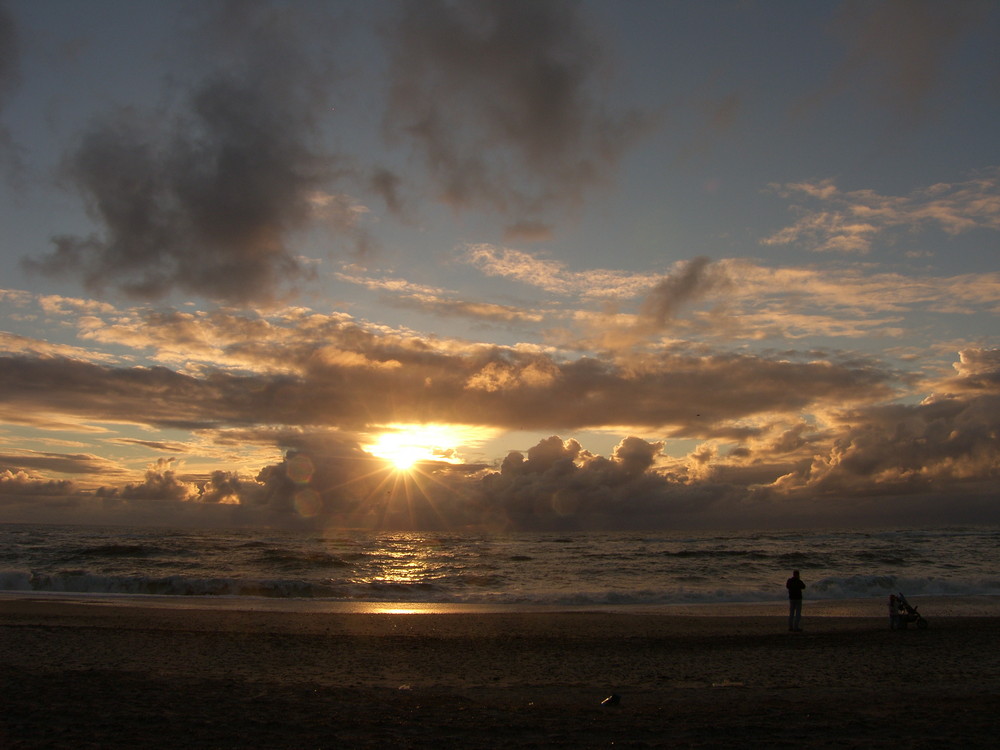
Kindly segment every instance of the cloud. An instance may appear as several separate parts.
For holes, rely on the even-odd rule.
[[[774,187],[783,197],[803,199],[820,207],[794,206],[800,218],[792,225],[761,240],[764,245],[800,244],[816,252],[834,251],[861,254],[868,254],[875,242],[888,232],[902,228],[908,231],[935,227],[953,235],[978,229],[1000,231],[1000,168],[993,167],[981,171],[969,180],[957,183],[941,183],[917,190],[906,196],[884,196],[870,190],[842,191],[831,181],[792,183]]]
[[[900,338],[911,326],[908,316],[921,310],[962,315],[988,314],[1000,304],[1000,274],[985,273],[938,277],[845,268],[768,267],[743,259],[730,258],[711,261],[702,257],[676,262],[667,274],[631,274],[605,269],[572,270],[562,263],[520,250],[489,245],[467,246],[459,259],[492,277],[504,278],[561,297],[576,297],[580,307],[571,311],[560,307],[535,308],[532,312],[571,320],[578,330],[549,331],[549,341],[562,341],[566,347],[613,352],[630,350],[660,333],[725,340],[799,339],[812,336],[859,337],[874,335]],[[830,199],[838,192],[830,185],[822,192]]]
[[[119,467],[109,460],[90,454],[73,454],[41,453],[33,451],[27,451],[17,454],[0,455],[0,467],[19,472],[28,469],[37,469],[60,473],[80,475],[87,474],[95,475],[101,473],[120,473]]]
[[[596,456],[584,450],[576,440],[564,440],[552,435],[529,450],[526,457],[520,452],[510,452],[498,472],[483,478],[484,502],[494,522],[516,529],[604,528],[615,523],[611,519],[615,518],[626,527],[640,526],[643,519],[635,513],[651,491],[662,488],[664,479],[646,473],[662,446],[631,437],[620,442],[609,459]]]
[[[829,452],[816,456],[808,467],[781,478],[775,485],[786,492],[826,496],[837,494],[845,496],[891,494],[906,495],[933,492],[989,491],[1000,475],[1000,456],[996,444],[996,427],[1000,420],[1000,397],[993,394],[962,399],[937,398],[916,406],[885,406],[861,412],[853,411],[842,414],[843,421],[851,423],[835,440]]]
[[[503,324],[516,323],[540,323],[544,318],[544,313],[490,302],[458,299],[455,292],[429,286],[414,284],[403,279],[388,277],[379,278],[341,272],[335,275],[339,280],[383,292],[383,298],[387,304],[398,307],[418,310],[425,313],[445,317],[461,317]]]
[[[485,302],[477,302],[423,295],[405,295],[392,300],[391,305],[418,310],[425,313],[446,317],[462,317],[501,324],[524,323],[537,323],[543,321],[543,316],[539,313],[511,306]]]
[[[315,139],[318,116],[325,108],[329,70],[308,43],[317,31],[295,12],[263,5],[222,4],[222,16],[209,20],[207,33],[218,60],[214,71],[196,83],[182,98],[183,106],[176,116],[121,110],[90,126],[64,159],[65,182],[79,192],[101,230],[89,236],[61,235],[54,238],[55,251],[43,257],[24,259],[28,268],[48,274],[79,273],[90,290],[113,287],[137,298],[158,298],[175,290],[233,302],[268,302],[308,273],[289,247],[287,238],[323,215],[347,233],[358,231],[356,212],[332,212],[323,190],[334,164]]]
[[[935,499],[953,491],[969,509],[980,508],[997,471],[996,425],[1000,423],[1000,358],[994,349],[965,347],[948,378],[918,380],[874,359],[819,351],[724,354],[693,342],[644,350],[629,357],[565,357],[555,348],[490,346],[361,323],[348,316],[292,307],[268,312],[121,309],[68,298],[34,298],[56,330],[75,323],[81,336],[125,349],[113,361],[86,361],[68,352],[25,346],[0,360],[0,408],[8,424],[99,430],[101,439],[163,459],[137,480],[115,462],[100,462],[91,454],[8,449],[0,468],[36,482],[32,503],[68,503],[82,519],[106,513],[157,521],[381,528],[638,528],[663,525],[830,520],[838,503],[847,518],[877,518],[905,511],[902,496],[910,497],[928,520],[941,508]],[[866,277],[804,269],[769,269],[745,263],[694,261],[680,265],[654,290],[650,326],[699,322],[699,308],[722,296],[732,311],[760,308],[749,325],[814,302],[831,319],[844,314],[870,321],[877,310],[905,313],[909,306],[996,306],[999,279],[925,278],[904,285],[895,273]],[[364,449],[365,435],[399,422],[462,424],[477,429],[554,435],[488,471],[482,464],[427,463],[413,480],[399,479]],[[135,439],[129,426],[193,431],[191,441]],[[593,429],[623,438],[607,457],[592,453],[584,444]],[[30,314],[31,298],[4,293],[5,301]],[[183,453],[197,470],[184,474],[168,456]],[[134,367],[132,353],[171,365]],[[438,293],[399,282],[403,293]],[[695,441],[676,456],[677,440]],[[74,486],[43,485],[69,477]],[[29,511],[12,498],[6,507]]]
[[[574,271],[567,268],[564,262],[541,258],[521,250],[482,243],[468,245],[459,256],[460,261],[476,268],[488,276],[506,278],[560,295],[575,295],[584,299],[599,298],[630,298],[649,291],[657,282],[659,277],[651,274],[638,274],[608,269],[593,269],[585,271]]]
[[[592,31],[588,29],[579,6],[559,0],[544,2],[497,0],[457,4],[435,1],[406,3],[388,41],[392,54],[390,100],[385,122],[389,137],[410,143],[423,160],[441,200],[458,208],[483,207],[518,216],[516,226],[525,227],[524,219],[551,205],[562,206],[578,204],[584,191],[607,179],[625,150],[644,131],[645,117],[637,111],[613,116],[596,103],[605,54]]]
[[[131,500],[188,501],[197,497],[197,492],[195,487],[178,479],[173,468],[173,459],[162,459],[147,469],[143,483],[127,483],[120,492],[122,499]]]
[[[471,492],[476,486],[469,476],[480,472],[482,467],[474,465],[455,466],[444,462],[424,461],[406,475],[396,473],[389,463],[362,450],[355,436],[328,432],[287,437],[285,445],[289,447],[282,462],[263,467],[256,478],[256,485],[261,488],[250,502],[240,493],[240,505],[253,507],[255,513],[281,525],[326,527],[433,529],[460,528],[481,522],[481,508]]]
[[[903,312],[926,305],[939,312],[970,312],[1000,303],[1000,274],[990,273],[956,275],[948,277],[922,276],[851,268],[769,267],[739,257],[711,261],[701,258],[676,262],[667,274],[621,272],[610,269],[571,270],[562,262],[545,259],[521,250],[482,244],[468,246],[459,259],[489,276],[509,279],[556,295],[580,297],[583,301],[628,300],[644,298],[648,315],[655,320],[661,311],[676,315],[678,292],[684,292],[683,301],[688,304],[704,300],[737,307],[731,317],[755,316],[755,327],[773,309],[770,325],[786,327],[785,320],[809,320],[825,335],[834,330],[822,316],[823,311],[836,312],[830,323],[845,325],[845,314],[862,315]],[[989,214],[990,199],[968,199]],[[788,229],[784,241],[800,241],[798,229]],[[829,199],[838,194],[832,184],[822,193]],[[815,186],[800,184],[802,190],[814,191]],[[992,228],[984,222],[979,228]]]
[[[719,291],[730,284],[725,272],[720,273],[717,266],[713,269],[709,258],[696,258],[684,264],[678,264],[676,271],[660,280],[647,295],[640,310],[640,328],[651,331],[662,330],[670,321],[682,306],[689,302],[702,298],[711,291]]]
[[[873,101],[889,109],[898,123],[910,123],[924,114],[931,96],[948,81],[950,59],[960,51],[963,38],[969,32],[973,33],[992,9],[989,3],[942,3],[931,0],[881,0],[877,2],[847,2],[842,4],[833,22],[833,30],[847,45],[846,57],[833,73],[821,97],[827,97],[849,88],[867,89]]]
[[[19,35],[17,25],[5,2],[0,2],[0,117],[2,117],[10,94],[20,82],[20,62]],[[0,164],[8,175],[13,175],[20,167],[20,158],[9,131],[0,119]]]
[[[0,381],[5,409],[65,415],[85,421],[193,429],[260,424],[356,427],[371,424],[435,422],[474,423],[506,429],[544,429],[552,425],[576,429],[616,424],[656,427],[727,422],[769,412],[794,412],[817,404],[876,400],[891,395],[895,374],[864,364],[799,363],[744,355],[687,356],[658,355],[620,365],[587,358],[565,362],[545,354],[490,347],[433,350],[426,341],[375,337],[354,326],[322,327],[325,340],[261,350],[254,357],[284,362],[283,373],[225,372],[207,368],[189,375],[162,367],[113,367],[58,358],[9,357],[0,359]]]
[[[940,388],[949,393],[979,394],[984,393],[1000,393],[1000,350],[994,349],[971,348],[959,352],[959,362],[954,364],[957,376],[943,381]]]
[[[70,494],[74,489],[73,483],[68,480],[46,480],[33,477],[23,470],[15,471],[5,469],[0,472],[0,497],[13,495],[17,496],[58,495]]]
[[[955,376],[919,404],[879,403],[840,409],[841,398],[832,397],[823,408],[823,421],[771,414],[718,433],[678,459],[664,454],[665,442],[628,435],[605,457],[591,452],[577,439],[549,436],[525,451],[513,451],[491,472],[481,466],[428,462],[404,478],[361,448],[359,433],[327,428],[248,428],[230,438],[240,445],[261,441],[284,448],[284,459],[263,466],[253,478],[221,468],[200,477],[181,477],[174,461],[163,459],[150,466],[143,480],[98,490],[92,497],[105,503],[105,513],[160,522],[253,523],[289,527],[533,530],[679,528],[739,525],[778,526],[837,521],[841,523],[933,521],[957,510],[964,520],[1000,519],[993,488],[1000,473],[1000,454],[995,437],[1000,418],[1000,358],[994,350],[963,351]],[[22,470],[6,469],[4,508],[14,508],[18,497],[34,497],[38,503],[74,502],[77,513],[94,512],[78,489],[66,482],[56,484]],[[43,470],[64,470],[82,458],[44,454],[36,457]],[[772,383],[776,391],[793,391],[801,384]],[[502,391],[533,386],[525,383],[503,383]]]
[[[119,438],[113,440],[114,443],[124,445],[134,445],[149,448],[156,451],[163,452],[185,453],[190,451],[190,447],[184,443],[134,439],[128,438]]]
[[[0,351],[12,354],[22,354],[62,356],[74,359],[111,362],[115,361],[115,357],[88,348],[50,342],[0,331]]]
[[[940,382],[943,391],[934,393],[919,404],[884,403],[830,411],[828,423],[776,421],[741,436],[735,449],[723,451],[718,441],[706,441],[679,460],[660,455],[661,445],[631,438],[621,441],[610,460],[592,455],[577,440],[549,437],[527,452],[511,452],[498,471],[484,478],[484,497],[491,514],[518,528],[552,529],[673,527],[752,524],[757,527],[825,523],[916,523],[958,519],[962,522],[996,522],[1000,517],[995,488],[1000,472],[1000,450],[996,438],[1000,417],[1000,358],[995,350],[963,351],[956,379]]]
[[[0,7],[0,113],[2,113],[6,97],[19,80],[19,36],[16,23],[7,6],[7,2],[1,2]]]
[[[511,225],[506,228],[504,232],[504,241],[511,241],[542,242],[551,240],[553,236],[553,230],[551,226],[537,221],[523,221]]]

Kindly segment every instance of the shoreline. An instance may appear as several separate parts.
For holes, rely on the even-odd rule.
[[[251,611],[325,614],[393,614],[404,615],[462,613],[473,614],[535,613],[552,614],[585,612],[628,615],[726,617],[787,616],[787,601],[647,604],[592,604],[570,605],[491,603],[357,601],[252,597],[139,595],[7,590],[0,592],[0,608],[11,602],[28,602],[107,607],[194,610]],[[1000,595],[933,595],[908,597],[909,601],[926,617],[1000,617]],[[804,617],[883,617],[886,613],[886,597],[868,597],[843,599],[804,599]]]
[[[122,606],[45,597],[0,597],[0,746],[12,750],[51,748],[295,748],[580,747],[792,747],[897,747],[901,744],[994,747],[1000,704],[1000,616],[945,616],[920,599],[932,626],[925,630],[890,631],[885,616],[809,615],[808,600],[801,633],[787,633],[782,604],[768,605],[772,614],[734,613],[732,605],[708,605],[714,614],[592,611],[423,612],[420,616],[382,612],[312,612],[210,607]],[[620,696],[615,706],[601,703],[613,694]]]

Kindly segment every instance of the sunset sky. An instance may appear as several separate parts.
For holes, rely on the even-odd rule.
[[[1000,4],[988,1],[478,2],[169,2],[0,0],[0,521],[355,528],[607,529],[998,522],[1000,512]]]

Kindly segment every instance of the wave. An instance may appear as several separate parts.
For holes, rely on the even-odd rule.
[[[108,558],[135,557],[146,558],[164,554],[166,551],[163,547],[138,544],[111,543],[107,544],[76,548],[69,553],[71,557],[94,558]]]
[[[80,571],[68,571],[54,574],[7,571],[0,573],[0,589],[11,591],[32,591],[66,593],[178,596],[227,596],[281,598],[339,598],[344,593],[335,587],[305,581],[280,579],[262,580],[250,580],[230,578],[193,578],[176,575],[163,577],[97,575]]]
[[[361,555],[351,555],[343,557],[321,551],[300,551],[280,549],[265,549],[257,558],[259,563],[266,565],[274,565],[312,569],[327,567],[341,568],[349,567],[362,557]]]
[[[771,586],[765,588],[680,586],[664,589],[599,589],[589,590],[545,589],[511,591],[492,576],[473,576],[468,574],[427,582],[326,580],[211,578],[190,577],[177,575],[161,577],[100,575],[81,571],[46,573],[0,570],[0,590],[11,591],[86,594],[144,595],[176,597],[243,597],[368,602],[527,604],[566,606],[761,603],[784,600],[784,592]],[[900,591],[907,596],[954,595],[1000,595],[1000,577],[961,580],[883,575],[825,578],[808,584],[807,599],[836,600],[883,597]]]

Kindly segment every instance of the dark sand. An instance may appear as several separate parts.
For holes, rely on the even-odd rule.
[[[807,607],[803,634],[787,633],[784,617],[581,613],[349,614],[129,607],[29,599],[0,599],[0,749],[28,748],[302,748],[880,747],[891,748],[996,747],[1000,744],[1000,618],[979,616],[932,617],[928,630],[890,631],[883,617],[809,617]],[[612,693],[621,696],[618,706],[601,706]]]

